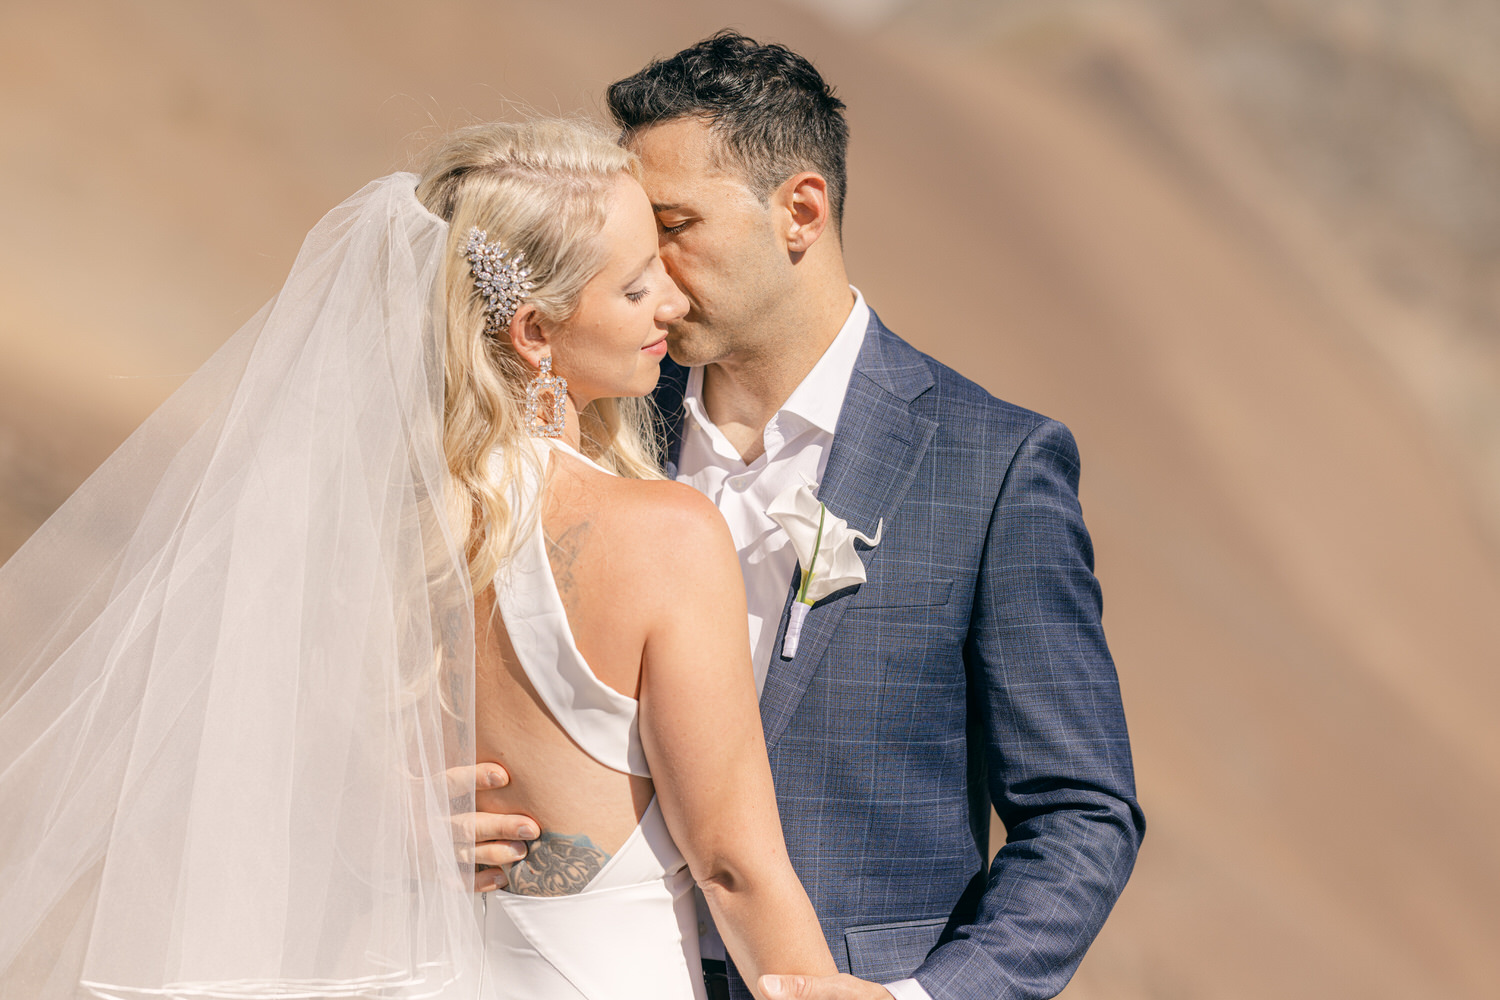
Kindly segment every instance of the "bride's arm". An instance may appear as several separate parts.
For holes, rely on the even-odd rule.
[[[653,507],[656,547],[652,576],[659,582],[644,650],[641,683],[641,734],[664,819],[706,897],[716,925],[746,982],[754,985],[763,973],[831,974],[837,971],[810,902],[791,866],[779,820],[750,663],[743,582],[728,529],[711,502],[684,487]]]

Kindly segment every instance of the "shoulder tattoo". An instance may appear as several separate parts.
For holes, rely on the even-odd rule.
[[[556,585],[565,605],[571,607],[576,593],[577,585],[575,569],[584,538],[591,528],[591,522],[586,520],[569,527],[556,536],[545,534],[546,543]]]

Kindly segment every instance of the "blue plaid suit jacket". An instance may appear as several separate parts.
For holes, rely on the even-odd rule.
[[[761,701],[763,725],[788,847],[840,968],[877,983],[915,976],[935,1000],[1051,997],[1064,987],[1127,882],[1144,829],[1116,676],[1101,625],[1101,596],[1077,496],[1080,458],[1064,425],[1002,401],[897,338],[873,314],[842,410],[819,496],[831,510],[869,535],[885,520],[881,544],[863,552],[868,582],[819,602],[807,617],[796,658],[773,656]],[[664,419],[669,474],[675,475],[682,430],[686,370],[667,362],[655,398]],[[991,803],[1007,829],[1007,843],[993,860],[987,854]],[[731,995],[749,998],[742,979],[731,974]]]

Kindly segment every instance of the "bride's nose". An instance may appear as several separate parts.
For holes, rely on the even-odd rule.
[[[677,285],[669,279],[670,289],[656,310],[656,320],[661,323],[672,323],[684,317],[689,309],[689,304],[685,295]]]

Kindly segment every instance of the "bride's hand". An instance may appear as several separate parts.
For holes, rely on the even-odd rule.
[[[827,976],[789,976],[765,975],[760,978],[759,984],[761,993],[770,1000],[892,1000],[892,995],[885,987],[845,974]]]
[[[453,813],[454,837],[462,864],[475,864],[474,892],[486,892],[501,888],[506,884],[503,867],[527,856],[527,842],[539,835],[538,824],[528,816],[497,813],[486,809],[487,800],[493,806],[494,792],[510,783],[508,773],[497,763],[481,763],[450,768],[446,772],[449,798],[453,800],[465,799],[473,788],[476,812]]]

